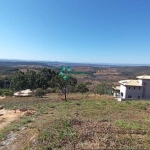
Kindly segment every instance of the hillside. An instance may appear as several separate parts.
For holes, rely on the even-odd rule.
[[[57,150],[62,149],[66,149],[70,150],[75,149],[122,149],[124,150],[129,149],[149,149],[150,145],[149,140],[150,142],[150,131],[149,127],[150,119],[149,115],[150,111],[150,101],[136,101],[118,102],[111,97],[105,96],[81,94],[68,94],[68,102],[61,101],[57,94],[50,94],[43,98],[7,98],[0,101],[0,105],[4,104],[6,109],[10,109],[10,110],[22,108],[27,108],[28,112],[18,120],[10,124],[5,128],[0,131],[0,137],[1,149],[5,149],[18,150],[23,149],[42,150],[55,149]]]
[[[78,82],[90,83],[90,85],[88,85],[88,88],[93,91],[93,90],[96,86],[98,84],[103,81],[106,81],[111,82],[115,85],[118,85],[118,81],[120,80],[127,79],[135,79],[136,76],[145,74],[150,75],[150,67],[148,66],[103,66],[97,66],[97,68],[94,64],[92,67],[91,63],[88,67],[88,64],[81,64],[84,66],[80,66],[82,65],[77,63],[72,64],[70,63],[50,62],[22,62],[18,61],[14,62],[8,61],[0,61],[0,70],[0,77],[4,77],[8,75],[9,76],[15,72],[19,70],[23,72],[25,72],[28,70],[33,70],[37,72],[42,68],[47,67],[52,69],[58,72],[63,65],[65,66],[73,65],[71,66],[70,66],[72,70],[71,72],[68,72],[68,74],[76,78]],[[1,65],[5,65],[3,66],[1,66]]]
[[[21,66],[19,67],[24,66],[22,67],[27,66],[39,66],[46,67],[50,66],[44,63],[38,62],[31,62],[17,61],[0,61],[0,66],[13,67]]]

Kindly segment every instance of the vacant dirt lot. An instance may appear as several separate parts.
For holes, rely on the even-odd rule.
[[[150,147],[150,130],[149,126],[150,122],[150,101],[145,101],[141,100],[135,101],[129,101],[119,102],[106,95],[100,96],[101,95],[75,94],[69,94],[67,103],[59,99],[57,94],[50,94],[45,97],[41,98],[36,98],[32,97],[28,98],[8,98],[0,100],[0,105],[5,105],[5,108],[11,110],[10,115],[14,113],[14,106],[18,109],[24,107],[35,112],[34,114],[30,113],[28,116],[24,115],[20,117],[20,119],[8,123],[7,127],[5,126],[0,132],[0,149],[23,150],[27,149],[34,150],[40,150],[57,149],[55,150],[65,149],[69,150],[94,149],[149,149]],[[17,117],[19,118],[19,112]]]
[[[0,130],[1,130],[12,122],[20,118],[23,114],[24,113],[18,110],[16,112],[13,110],[7,110],[3,109],[1,110],[0,111]]]

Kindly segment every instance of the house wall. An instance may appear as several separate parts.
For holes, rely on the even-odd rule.
[[[142,97],[143,91],[143,87],[135,86],[126,86],[126,99],[141,99]]]
[[[125,86],[121,84],[120,87],[120,99],[143,99],[141,98],[146,99],[150,99],[150,80],[146,79],[140,79],[138,80],[140,85],[143,85],[141,86]]]
[[[126,86],[122,85],[120,85],[120,96],[122,99],[126,99]],[[123,94],[123,95],[122,96],[122,94]]]
[[[150,80],[143,80],[143,98],[148,99],[150,99]]]

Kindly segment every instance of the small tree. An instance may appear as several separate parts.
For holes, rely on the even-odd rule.
[[[50,82],[51,87],[57,87],[61,90],[65,97],[65,101],[67,101],[67,97],[66,99],[67,94],[68,90],[67,92],[67,87],[70,86],[74,86],[74,88],[77,83],[77,80],[74,78],[68,75],[69,72],[71,72],[71,68],[69,67],[62,67],[60,71],[57,75],[57,76],[54,77]]]
[[[82,94],[88,92],[89,90],[85,84],[83,83],[79,83],[81,84],[77,84],[76,89],[76,91],[82,93]]]
[[[75,86],[77,82],[78,81],[74,78],[70,76],[68,76],[67,80],[63,80],[65,79],[61,77],[57,75],[57,76],[54,77],[50,83],[50,86],[53,87],[57,87],[61,90],[65,97],[65,101],[67,101],[67,87],[68,85],[73,86]]]

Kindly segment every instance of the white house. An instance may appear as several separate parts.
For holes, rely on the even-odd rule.
[[[146,75],[142,75],[144,76],[136,76],[137,80],[123,80],[119,81],[120,85],[120,88],[115,87],[114,90],[114,96],[117,97],[118,97],[118,101],[129,99],[150,99],[150,76]],[[117,96],[117,93],[119,93],[119,96]]]

